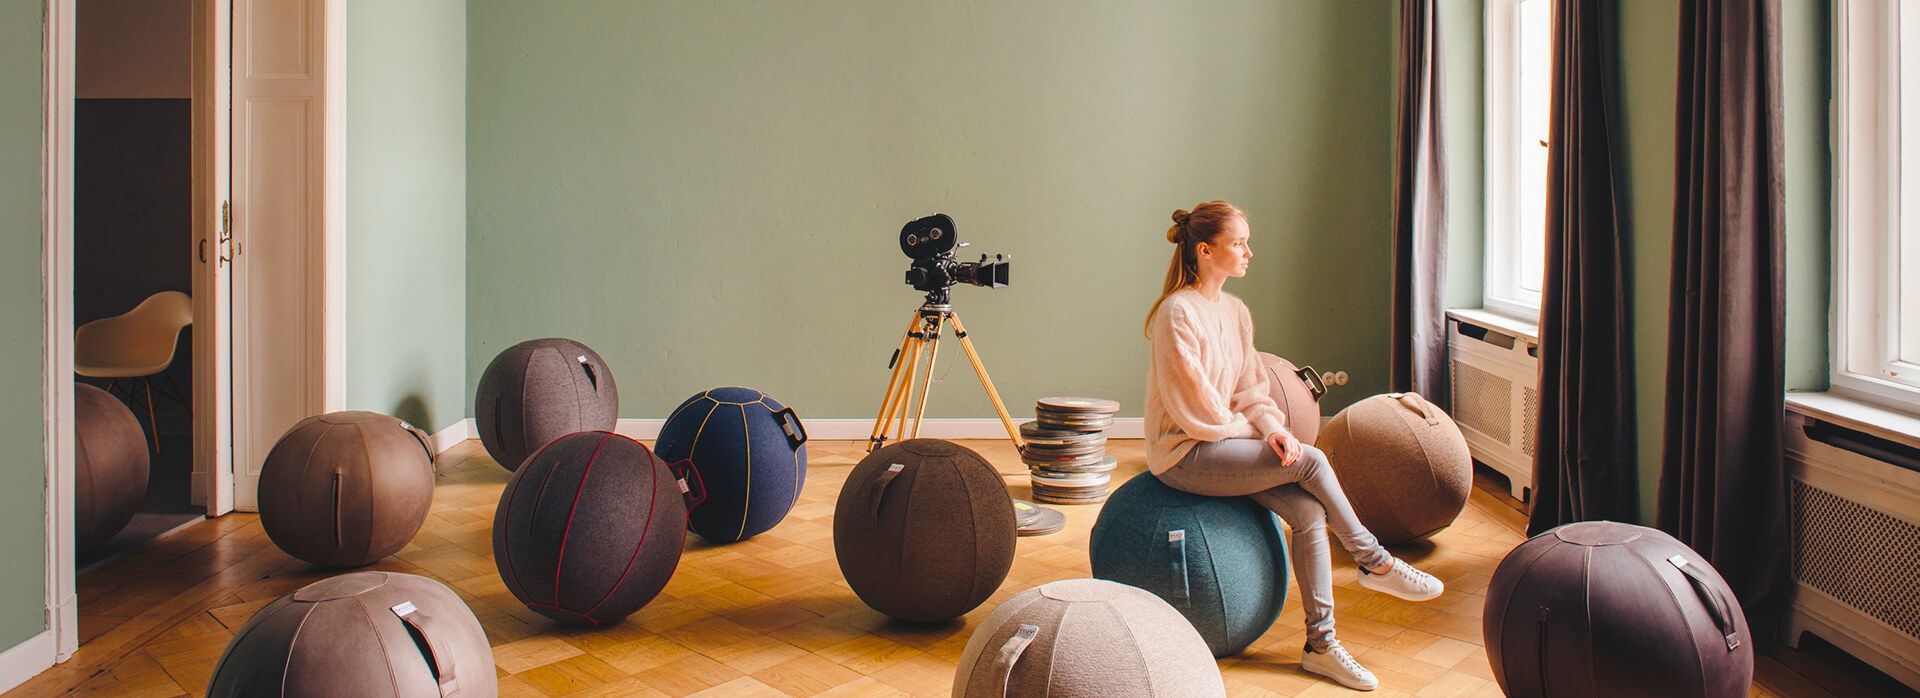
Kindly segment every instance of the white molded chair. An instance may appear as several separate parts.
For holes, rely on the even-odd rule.
[[[80,376],[108,380],[116,384],[122,380],[137,380],[145,386],[149,428],[153,430],[154,452],[160,451],[152,397],[153,389],[151,378],[167,369],[173,361],[180,331],[193,323],[193,306],[188,294],[169,290],[154,294],[126,313],[89,322],[76,329],[74,352],[75,370]]]

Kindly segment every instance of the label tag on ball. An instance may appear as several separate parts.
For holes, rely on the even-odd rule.
[[[1177,542],[1184,541],[1185,537],[1185,532],[1184,528],[1179,530],[1173,530],[1168,532],[1168,542]]]
[[[690,488],[685,478],[681,478],[676,481],[682,494],[685,495],[690,493]]]
[[[405,601],[391,608],[392,612],[397,616],[404,617],[417,611],[416,606],[410,601]]]
[[[905,464],[894,463],[889,466],[888,471],[896,473],[903,471],[905,467]]]

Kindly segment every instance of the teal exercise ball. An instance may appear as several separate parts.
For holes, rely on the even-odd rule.
[[[1217,658],[1240,652],[1272,626],[1279,614],[1287,593],[1288,554],[1277,517],[1245,497],[1209,497],[1187,493],[1168,486],[1149,473],[1141,473],[1113,492],[1092,529],[1090,548],[1093,577],[1139,587],[1167,601],[1194,626]]]

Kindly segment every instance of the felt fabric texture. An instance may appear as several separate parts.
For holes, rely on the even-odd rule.
[[[1329,422],[1316,445],[1326,454],[1358,518],[1383,544],[1400,544],[1426,537],[1450,525],[1464,508],[1472,485],[1472,461],[1464,436],[1450,416],[1415,393],[1393,393],[1366,398],[1342,411]]]
[[[366,565],[399,551],[420,530],[430,509],[435,477],[428,435],[394,417],[371,412],[345,411],[307,418],[293,426],[271,449],[262,466],[258,489],[260,522],[271,540],[286,553],[316,565],[333,567]]]
[[[491,648],[479,620],[454,592],[433,579],[401,573],[368,571],[346,574],[319,581],[279,598],[254,614],[234,636],[221,657],[208,687],[208,695],[218,698],[252,696],[494,696],[499,687]]]
[[[667,583],[683,552],[688,506],[672,470],[639,442],[610,432],[579,432],[559,438],[531,456],[506,484],[493,523],[493,548],[496,565],[509,591],[534,611],[568,624],[595,625],[617,622],[652,600]]]
[[[1143,589],[1169,603],[1196,629],[1214,656],[1227,656],[1243,649],[1273,626],[1286,599],[1288,552],[1275,515],[1245,497],[1208,497],[1175,490],[1149,473],[1141,473],[1116,490],[1103,507],[1091,532],[1090,552],[1093,576]],[[1170,541],[1173,531],[1180,531],[1181,542]]]
[[[146,492],[150,471],[146,437],[136,417],[122,402],[99,388],[83,383],[75,383],[75,432],[76,450],[74,530],[76,553],[83,553],[111,539],[130,521],[142,502]]]
[[[1056,698],[1116,698],[1124,696],[1225,696],[1223,679],[1205,643],[1170,605],[1150,593],[1122,584],[1090,578],[1056,581],[1020,593],[994,609],[971,636],[956,669],[952,691],[954,697],[1045,696]],[[1024,625],[1036,628],[1032,641],[1006,663],[1002,650]]]
[[[1005,579],[1011,567],[1016,543],[1015,518],[1012,502],[999,475],[982,456],[960,445],[935,439],[912,439],[883,447],[864,458],[849,474],[837,502],[833,528],[836,558],[849,586],[869,606],[897,620],[924,623],[944,622],[963,615],[985,601]]]
[[[508,470],[518,469],[528,456],[555,439],[578,431],[613,430],[618,420],[618,390],[611,370],[593,349],[570,339],[548,338],[519,343],[498,354],[483,373],[476,391],[474,414],[479,435],[490,456]]]
[[[1258,356],[1263,368],[1268,374],[1270,394],[1283,413],[1283,424],[1301,442],[1310,445],[1315,443],[1321,430],[1321,413],[1318,396],[1311,390],[1307,382],[1297,373],[1298,367],[1290,361],[1269,353],[1260,352]]]
[[[670,462],[690,461],[707,488],[707,500],[690,512],[689,529],[711,541],[728,542],[745,539],[769,530],[782,521],[799,498],[806,473],[807,453],[798,416],[791,417],[795,435],[784,432],[785,405],[755,389],[740,387],[721,387],[699,393],[680,404],[664,423],[655,443],[657,456]]]
[[[1748,695],[1755,669],[1751,633],[1737,598],[1724,580],[1698,553],[1662,531],[1634,525],[1605,521],[1569,524],[1535,536],[1506,555],[1491,578],[1483,616],[1483,635],[1494,677],[1507,696],[1697,696],[1727,698]]]
[[[1175,291],[1162,302],[1149,324],[1151,347],[1144,420],[1149,469],[1157,474],[1178,463],[1199,441],[1217,441],[1230,438],[1263,438],[1283,428],[1284,416],[1272,397],[1267,373],[1260,364],[1253,344],[1254,330],[1249,312],[1241,299],[1223,291],[1216,302],[1190,287]]]

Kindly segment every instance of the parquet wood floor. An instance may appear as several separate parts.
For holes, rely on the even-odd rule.
[[[524,608],[505,589],[491,560],[491,516],[508,475],[472,440],[440,456],[442,470],[429,520],[408,547],[372,567],[436,577],[461,594],[481,620],[492,642],[503,695],[944,695],[969,634],[997,602],[1040,583],[1090,575],[1086,546],[1098,506],[1063,507],[1068,528],[1054,535],[1021,539],[1010,577],[991,600],[958,622],[927,628],[895,623],[861,604],[842,580],[832,551],[831,518],[841,483],[865,450],[861,442],[813,442],[805,493],[787,519],[772,531],[733,545],[711,545],[693,536],[670,584],[658,598],[618,626],[589,630],[562,627]],[[9,695],[95,694],[141,696],[202,695],[219,656],[235,630],[270,600],[330,574],[290,558],[269,543],[255,516],[235,514],[188,528],[90,571],[78,580],[82,645],[74,656]],[[1360,589],[1350,561],[1336,552],[1335,591],[1340,637],[1383,681],[1379,695],[1497,695],[1480,637],[1480,615],[1489,576],[1503,555],[1523,540],[1524,515],[1479,486],[1459,520],[1428,542],[1395,550],[1446,581],[1449,589],[1440,599],[1416,605]],[[1246,652],[1219,662],[1229,691],[1236,695],[1333,695],[1349,691],[1301,671],[1297,663],[1304,634],[1297,598],[1290,598],[1279,622]],[[1028,497],[1024,467],[1007,441],[964,442],[997,463],[1015,497]],[[1141,441],[1109,442],[1121,465],[1115,482],[1145,468]],[[1776,662],[1776,683],[1827,693]]]

